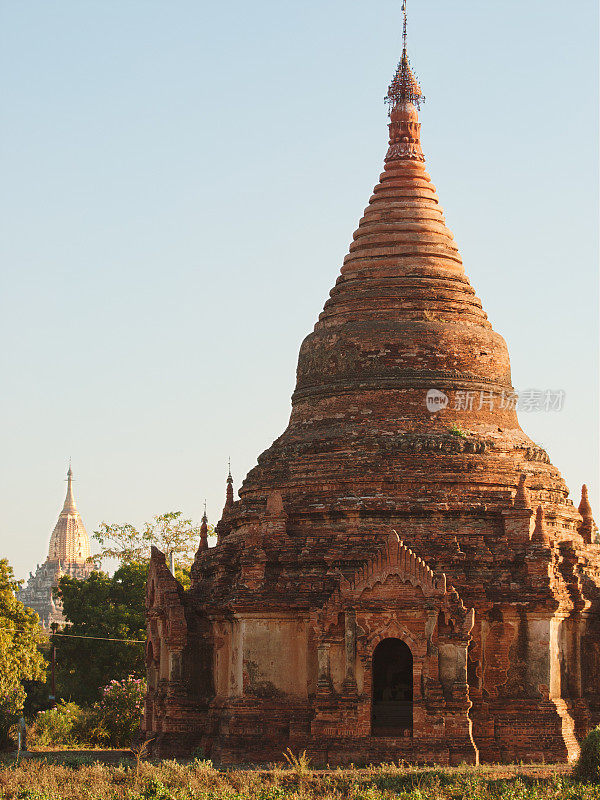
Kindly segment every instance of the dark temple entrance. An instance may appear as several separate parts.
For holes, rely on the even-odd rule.
[[[401,639],[389,638],[380,642],[374,651],[372,664],[373,686],[372,719],[372,733],[376,736],[402,736],[408,731],[412,732],[413,718],[413,658],[409,647]]]

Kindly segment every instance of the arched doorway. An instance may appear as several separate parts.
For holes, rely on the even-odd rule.
[[[372,703],[372,733],[376,736],[393,736],[404,735],[406,731],[412,731],[413,719],[413,660],[411,651],[407,644],[400,639],[390,638],[380,641],[373,654],[372,665],[372,680],[373,684]]]

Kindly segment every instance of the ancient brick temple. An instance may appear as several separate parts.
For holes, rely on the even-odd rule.
[[[73,493],[73,472],[69,465],[67,476],[67,490],[65,500],[52,534],[50,540],[47,558],[41,565],[37,565],[35,573],[31,572],[26,585],[18,594],[18,599],[37,613],[43,627],[48,628],[54,623],[63,624],[64,620],[61,600],[53,597],[53,591],[63,574],[78,579],[86,579],[94,567],[87,560],[90,555],[90,544],[88,535],[76,505]]]
[[[558,470],[518,425],[506,342],[491,326],[469,282],[424,164],[417,108],[423,96],[409,66],[405,48],[389,91],[390,141],[382,173],[319,320],[301,346],[289,425],[246,477],[235,502],[230,475],[216,548],[207,548],[206,518],[188,592],[177,583],[160,552],[153,551],[147,589],[148,687],[144,726],[157,755],[181,755],[200,750],[218,763],[280,761],[283,749],[306,750],[316,763],[374,762],[393,759],[447,763],[525,759],[566,760],[577,754],[577,738],[600,719],[600,548],[586,490],[577,510]]]

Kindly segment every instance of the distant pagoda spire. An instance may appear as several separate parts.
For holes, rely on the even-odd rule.
[[[88,535],[76,505],[73,492],[73,471],[70,460],[67,475],[67,490],[64,503],[57,522],[51,536],[48,553],[48,560],[65,564],[73,563],[84,564],[90,555],[90,544]]]
[[[71,461],[69,458],[69,465],[67,475],[67,490],[63,508],[63,512],[77,513],[77,509],[73,493],[72,482],[73,484],[73,473],[71,465]]]

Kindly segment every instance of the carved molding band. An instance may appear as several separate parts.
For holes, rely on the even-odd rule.
[[[390,145],[386,155],[385,160],[388,161],[395,159],[411,159],[425,162],[425,158],[423,152],[419,143],[402,142]]]

